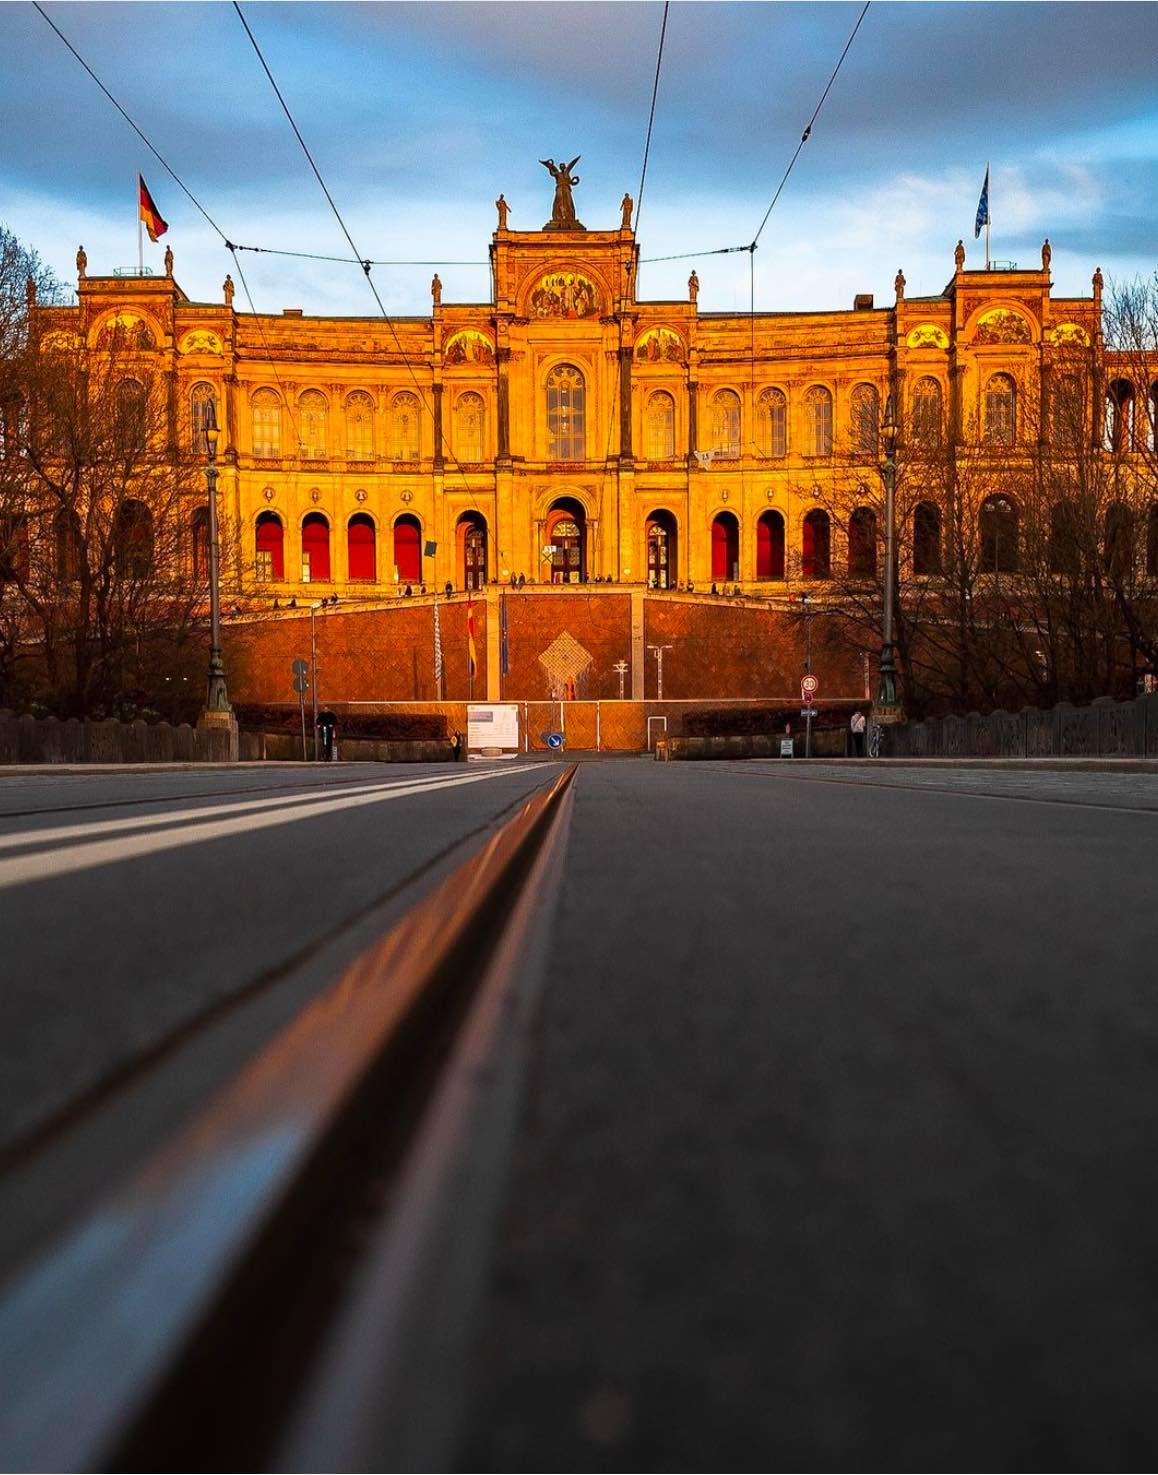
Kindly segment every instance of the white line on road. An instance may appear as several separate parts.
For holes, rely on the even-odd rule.
[[[329,786],[294,792],[267,799],[251,798],[197,808],[168,809],[151,814],[77,823],[41,829],[28,829],[0,837],[0,850],[34,850],[69,840],[86,840],[139,830],[164,828],[173,824],[201,821],[230,815],[303,805],[315,805],[331,797],[420,788],[433,781],[429,778],[412,778],[387,782],[364,783],[336,788]],[[193,804],[199,796],[191,794],[188,801]]]
[[[280,802],[280,808],[193,823],[184,822],[168,829],[137,835],[126,835],[0,860],[0,891],[9,888],[233,835],[272,827],[419,794],[455,788],[529,770],[543,771],[540,764],[529,764],[484,773],[381,786],[365,792],[318,796],[312,804]]]

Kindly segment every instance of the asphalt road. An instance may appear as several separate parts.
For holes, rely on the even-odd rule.
[[[412,901],[436,862],[554,774],[549,767],[474,765],[342,765],[55,775],[50,772],[0,776],[0,935],[4,940],[5,981],[0,996],[0,1150],[20,1141],[123,1070],[257,984],[272,981],[371,909],[395,897],[399,908]]]
[[[742,763],[658,764],[634,759],[582,765],[511,1179],[476,1337],[461,1469],[1149,1468],[1158,1454],[1158,1173],[1158,917],[1155,906],[1158,776]],[[6,1143],[18,1143],[176,1036],[186,1035],[184,1097],[156,1108],[178,1115],[229,1061],[195,1049],[216,1011],[254,1017],[232,1049],[257,1043],[333,972],[335,951],[382,927],[556,766],[472,765],[462,768],[358,766],[0,779],[0,920],[7,964],[0,1004],[0,1114]],[[0,1192],[0,1273],[116,1171],[107,1144],[125,1138],[123,1168],[162,1128],[126,1119],[38,1181],[26,1164]]]
[[[702,764],[584,767],[508,1205],[474,1364],[474,1395],[461,1469],[576,1470],[1151,1468],[1158,1451],[1158,972],[1157,777]]]

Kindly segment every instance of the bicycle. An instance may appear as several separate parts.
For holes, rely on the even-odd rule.
[[[869,727],[867,746],[867,755],[872,758],[879,758],[881,746],[881,728],[879,724],[873,723]]]

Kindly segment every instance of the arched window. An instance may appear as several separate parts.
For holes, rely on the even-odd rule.
[[[58,511],[54,519],[55,555],[56,577],[62,583],[73,583],[80,578],[84,554],[80,518],[74,509],[63,509]]]
[[[734,459],[741,455],[741,402],[738,394],[728,389],[718,390],[712,400],[712,448],[717,458]]]
[[[927,446],[938,446],[942,437],[942,409],[943,401],[941,384],[932,376],[923,376],[915,385],[912,402],[911,433],[916,444]]]
[[[827,580],[831,575],[831,530],[829,515],[821,509],[812,509],[804,519],[802,549],[802,576],[806,579]]]
[[[1158,451],[1158,382],[1151,385],[1148,398],[1148,416],[1149,422],[1147,443],[1150,449]]]
[[[984,438],[987,445],[999,447],[1011,447],[1015,444],[1016,428],[1016,394],[1014,381],[1008,374],[994,374],[989,380],[986,389]]]
[[[454,425],[455,453],[460,462],[479,463],[485,460],[485,405],[482,396],[476,392],[471,391],[459,395],[454,406]]]
[[[867,507],[857,507],[850,517],[848,532],[848,576],[853,579],[875,579],[877,572],[877,518],[874,510]]]
[[[1129,583],[1133,571],[1134,555],[1134,526],[1130,508],[1125,503],[1115,502],[1107,510],[1105,518],[1104,539],[1105,566],[1111,578],[1120,583]]]
[[[760,446],[765,455],[776,458],[784,457],[787,453],[787,397],[780,388],[768,388],[761,394],[758,407]]]
[[[203,454],[207,451],[205,432],[209,422],[211,411],[216,409],[216,397],[214,387],[210,384],[202,382],[194,385],[190,392],[190,428],[191,444],[195,454]]]
[[[1049,520],[1049,567],[1051,572],[1057,574],[1077,575],[1079,566],[1076,518],[1073,507],[1064,500],[1051,504]]]
[[[825,386],[815,385],[808,390],[805,399],[807,442],[807,455],[812,456],[828,456],[832,454],[833,431],[833,408],[832,395]]]
[[[987,498],[980,507],[981,573],[1016,573],[1019,566],[1019,515],[1017,507],[1009,497],[998,495]]]
[[[328,454],[327,443],[327,400],[318,390],[307,390],[300,395],[298,403],[299,415],[300,452],[303,459],[314,461],[326,459]]]
[[[144,386],[138,380],[126,379],[117,384],[115,407],[115,423],[118,455],[139,454],[144,451],[146,442],[146,394]]]
[[[303,521],[301,539],[302,567],[302,583],[327,581],[331,578],[330,555],[330,526],[325,514],[314,512],[307,515]]]
[[[879,394],[875,386],[868,384],[859,384],[853,389],[850,402],[851,412],[851,441],[853,450],[877,454],[879,439]]]
[[[350,517],[347,528],[347,551],[348,577],[350,581],[374,581],[376,577],[376,533],[374,521],[367,513],[357,513]]]
[[[131,580],[140,580],[148,577],[152,571],[154,542],[152,513],[145,504],[131,498],[122,503],[117,512],[113,531],[114,539],[113,548],[115,561],[121,574]]]
[[[420,459],[420,404],[416,395],[405,390],[395,396],[391,405],[391,458],[396,461],[412,462]]]
[[[459,558],[459,581],[462,588],[469,591],[480,590],[485,587],[487,579],[487,532],[485,520],[481,514],[470,511],[459,518],[456,529]]]
[[[411,514],[404,514],[395,521],[393,529],[394,563],[397,578],[402,583],[413,584],[422,582],[422,563],[421,528],[417,518]]]
[[[739,526],[735,515],[721,511],[713,520],[711,532],[712,560],[712,580],[739,580]]]
[[[761,515],[757,525],[757,560],[756,575],[758,579],[783,579],[785,575],[785,524],[782,515],[774,510],[769,510]]]
[[[677,555],[677,527],[675,517],[668,510],[655,510],[648,519],[646,528],[647,546],[647,579],[649,588],[664,589],[673,587],[677,581],[678,570]]]
[[[585,382],[582,373],[571,364],[560,364],[551,370],[547,378],[547,417],[549,437],[548,459],[557,462],[576,462],[585,459]]]
[[[563,498],[554,503],[548,515],[545,526],[547,544],[555,550],[550,556],[552,583],[584,583],[586,576],[586,517],[582,505],[572,498]]]
[[[1084,426],[1084,410],[1082,384],[1079,375],[1068,373],[1057,377],[1053,386],[1050,407],[1051,436],[1057,446],[1071,449],[1080,443]]]
[[[30,572],[30,554],[29,521],[27,514],[18,513],[0,516],[0,584],[27,578]]]
[[[1152,503],[1149,508],[1147,519],[1146,570],[1149,576],[1158,576],[1158,503]]]
[[[284,532],[282,522],[277,514],[267,510],[259,514],[256,524],[256,559],[255,566],[257,578],[263,581],[281,581],[284,577]]]
[[[940,509],[932,502],[925,501],[918,504],[914,513],[913,536],[913,575],[935,576],[942,572],[942,534]]]
[[[649,461],[661,461],[673,459],[675,455],[675,402],[673,396],[664,390],[649,395],[645,415],[645,458]]]
[[[209,507],[204,506],[195,508],[192,514],[190,526],[192,565],[194,579],[199,581],[208,577],[210,566],[210,530]]]
[[[374,401],[366,391],[355,391],[348,395],[345,402],[346,448],[347,459],[362,462],[372,460],[374,455]]]
[[[1129,381],[1120,379],[1111,382],[1106,391],[1105,449],[1120,453],[1128,452],[1133,445],[1135,399],[1133,386]]]
[[[282,405],[278,395],[273,389],[263,388],[255,392],[252,401],[253,439],[253,456],[258,459],[276,459],[281,457],[281,435]]]

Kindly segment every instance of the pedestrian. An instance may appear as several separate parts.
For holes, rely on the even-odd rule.
[[[852,756],[859,757],[865,757],[865,744],[866,718],[863,711],[859,708],[854,711],[850,720],[850,730],[852,745]]]

